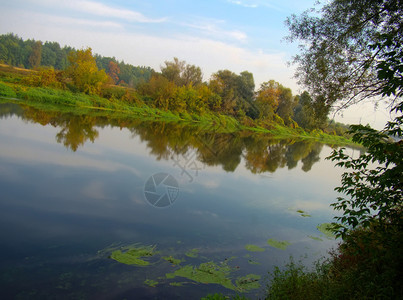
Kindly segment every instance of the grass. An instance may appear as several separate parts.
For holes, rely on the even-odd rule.
[[[403,299],[403,288],[401,281],[403,274],[402,231],[392,224],[376,223],[369,228],[360,228],[350,231],[335,251],[330,252],[330,259],[316,263],[313,270],[309,270],[300,262],[295,263],[292,257],[283,269],[276,267],[274,271],[270,273],[271,279],[268,286],[266,299],[274,300],[281,299],[293,299],[297,300],[320,299]]]

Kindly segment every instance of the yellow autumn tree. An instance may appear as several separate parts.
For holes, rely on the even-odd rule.
[[[256,95],[256,103],[259,109],[260,115],[258,116],[262,119],[266,119],[271,120],[274,118],[275,112],[279,104],[279,98],[281,93],[280,84],[274,80],[270,80],[270,81],[262,83],[262,84]]]
[[[98,70],[95,58],[92,54],[92,48],[88,48],[84,50],[79,50],[70,52],[68,58],[70,65],[67,70],[67,73],[71,78],[75,86],[82,92],[89,94],[100,94],[103,85],[107,83],[109,79],[107,75],[104,70]]]

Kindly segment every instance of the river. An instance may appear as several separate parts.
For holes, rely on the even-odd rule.
[[[207,294],[220,293],[227,295],[243,294],[253,299],[263,297],[269,273],[276,266],[284,266],[291,256],[307,265],[324,256],[338,242],[319,230],[321,224],[331,222],[335,213],[329,205],[338,197],[333,190],[340,182],[341,170],[325,159],[333,149],[326,145],[295,140],[277,140],[266,135],[246,133],[211,133],[194,126],[157,122],[143,122],[122,117],[113,118],[38,110],[21,104],[0,103],[0,262],[2,299],[199,299]],[[122,263],[112,253],[126,254],[134,247],[152,249],[152,255],[141,257],[144,265]]]

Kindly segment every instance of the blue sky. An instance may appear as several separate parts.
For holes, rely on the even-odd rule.
[[[206,81],[216,71],[226,69],[239,73],[246,70],[253,73],[257,89],[265,81],[273,79],[292,89],[294,94],[301,92],[293,76],[293,67],[288,67],[287,63],[298,50],[296,45],[281,40],[288,34],[284,22],[291,14],[298,14],[314,6],[315,0],[204,0],[139,0],[129,1],[115,0],[111,1],[91,0],[17,0],[9,1],[1,0],[0,13],[0,34],[12,32],[25,39],[33,39],[45,41],[58,41],[62,46],[67,45],[77,48],[91,47],[93,52],[106,56],[112,56],[134,65],[149,66],[158,71],[163,63],[176,57],[187,62],[201,67]],[[374,116],[373,109],[358,108],[345,112],[345,118],[340,120],[347,123],[359,122],[368,117],[371,124],[382,118],[381,125],[384,116]]]
[[[247,70],[254,74],[257,87],[263,82],[274,79],[296,91],[296,85],[292,77],[293,71],[285,64],[296,51],[296,46],[281,41],[287,32],[283,21],[293,13],[299,13],[313,6],[313,0],[296,1],[286,0],[281,1],[261,0],[204,0],[200,1],[170,0],[127,1],[73,0],[66,1],[44,0],[14,0],[2,2],[0,16],[0,33],[13,32],[24,38],[57,41],[63,45],[69,45],[79,48],[90,46],[97,53],[107,56],[114,56],[118,59],[136,65],[150,66],[158,71],[164,62],[175,57],[201,67],[206,81],[215,72],[221,69],[229,69],[237,73]]]

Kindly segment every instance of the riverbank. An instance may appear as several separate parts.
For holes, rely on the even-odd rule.
[[[186,112],[176,112],[166,111],[151,107],[144,104],[130,103],[119,100],[114,100],[103,98],[97,95],[89,95],[82,93],[75,93],[67,90],[45,87],[32,87],[13,82],[4,81],[4,76],[0,82],[0,96],[3,102],[23,103],[27,105],[47,111],[55,111],[70,112],[78,114],[87,114],[104,115],[129,118],[136,118],[146,121],[171,122],[184,123],[188,125],[202,127],[204,131],[215,132],[225,132],[229,133],[233,132],[244,131],[261,133],[270,135],[276,139],[284,139],[313,140],[323,143],[340,146],[345,145],[353,145],[353,142],[348,138],[332,134],[328,134],[319,130],[315,130],[308,132],[300,128],[294,128],[283,126],[279,124],[272,124],[262,123],[261,126],[247,126],[234,117],[213,112],[207,112],[202,115],[190,114]]]

